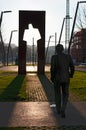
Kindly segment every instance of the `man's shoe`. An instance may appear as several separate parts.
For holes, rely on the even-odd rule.
[[[64,118],[65,118],[65,112],[63,111],[61,111],[61,117]]]

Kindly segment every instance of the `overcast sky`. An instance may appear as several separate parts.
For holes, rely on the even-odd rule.
[[[66,13],[66,0],[0,0],[0,12],[2,11],[6,11],[10,10],[13,12],[11,13],[7,13],[3,14],[2,29],[3,34],[3,38],[5,42],[8,42],[10,37],[10,32],[13,30],[18,30],[18,16],[19,10],[41,10],[46,11],[46,41],[48,41],[50,35],[54,35],[56,31],[57,35],[57,41],[59,38],[60,32],[62,24],[63,18],[65,17]],[[70,15],[72,18],[71,23],[71,27],[72,25],[73,20],[75,13],[75,11],[78,0],[70,0]],[[16,44],[17,45],[18,45],[17,41],[18,37],[17,36],[18,32],[15,32],[13,36],[12,42]],[[51,39],[54,40],[54,37]],[[52,45],[54,44],[52,43],[51,43]],[[84,0],[80,0],[82,1]]]

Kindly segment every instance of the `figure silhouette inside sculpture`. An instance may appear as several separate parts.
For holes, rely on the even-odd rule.
[[[37,28],[33,28],[33,25],[32,24],[28,24],[28,29],[25,29],[24,31],[23,40],[27,42],[28,44],[31,43],[32,43],[32,39],[33,37],[36,43],[37,41],[37,40],[41,39],[41,36],[38,29]]]

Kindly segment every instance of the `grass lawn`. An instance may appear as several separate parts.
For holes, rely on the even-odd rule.
[[[0,101],[17,101],[26,100],[26,77],[24,76],[17,75],[17,73],[13,72],[6,72],[0,71]]]
[[[86,101],[86,72],[82,72],[76,71],[73,78],[71,78],[70,83],[70,93],[74,96],[80,101]],[[46,75],[50,80],[50,73],[46,73]]]
[[[26,85],[27,77],[25,76],[17,75],[17,73],[16,72],[12,72],[0,71],[0,101],[26,101],[27,99],[26,89]],[[80,101],[86,101],[86,73],[84,72],[80,72],[76,71],[74,75],[74,78],[71,79],[70,84],[70,93],[74,96]],[[50,80],[50,73],[46,73],[47,76]]]
[[[76,71],[73,78],[71,79],[70,84],[70,92],[74,93],[75,95],[76,96],[77,96],[79,100],[84,101],[86,101],[86,72],[80,72]]]

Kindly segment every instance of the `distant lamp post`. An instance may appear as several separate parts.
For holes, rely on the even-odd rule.
[[[55,31],[55,53],[56,55],[56,50],[57,38],[57,33]]]
[[[0,28],[1,26],[1,25],[3,17],[3,13],[11,13],[13,11],[1,11],[0,23]]]
[[[50,42],[50,40],[53,36],[54,38],[54,35],[50,35],[49,38],[47,47],[45,57],[45,59],[47,59],[47,55]]]
[[[0,22],[0,35],[2,47],[2,56],[4,66],[5,64],[5,57],[6,59],[5,55],[5,51],[3,39],[1,32],[1,25],[3,18],[3,13],[9,13],[13,11],[1,11]]]
[[[19,31],[17,30],[12,30],[11,33],[9,42],[7,52],[7,67],[8,65],[8,61],[9,51],[11,47],[11,42],[13,34],[13,33]],[[13,62],[13,53],[12,55],[12,64]]]

